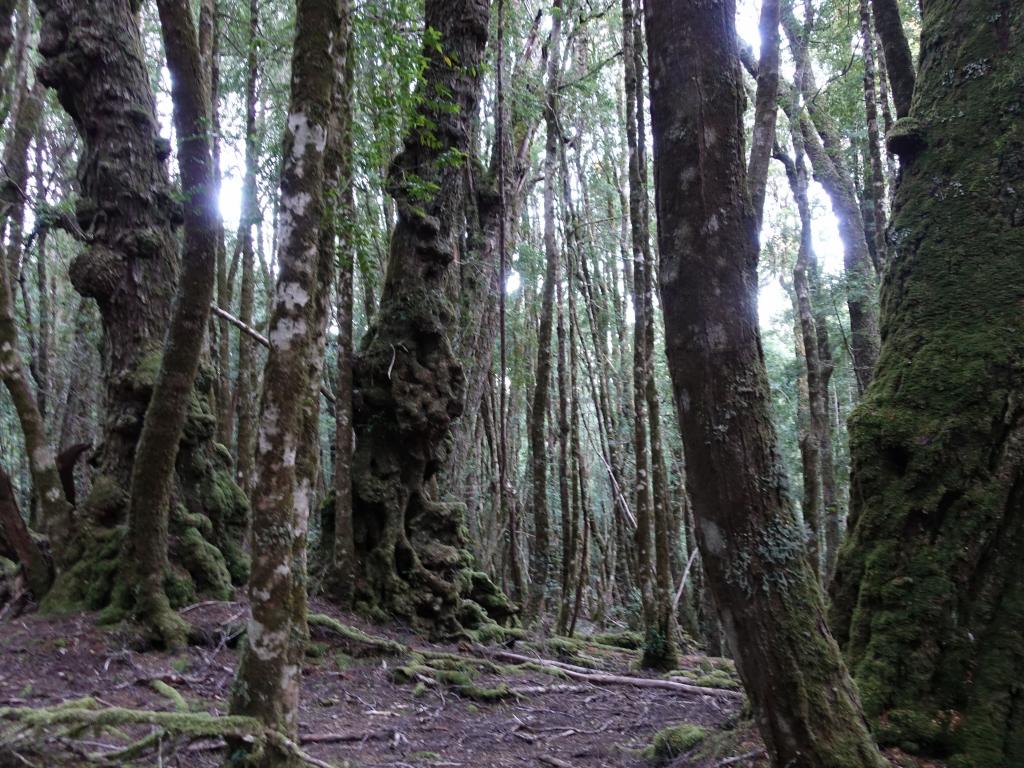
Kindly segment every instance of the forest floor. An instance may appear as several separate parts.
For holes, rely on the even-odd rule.
[[[580,677],[579,670],[663,681],[634,669],[637,652],[594,642],[517,642],[514,646],[432,645],[397,629],[384,629],[314,603],[311,610],[322,611],[352,627],[411,646],[415,653],[388,652],[320,625],[311,626],[312,640],[303,673],[300,748],[323,764],[381,768],[546,766],[553,768],[600,766],[763,766],[757,734],[739,719],[743,703],[728,661],[699,656],[683,657],[675,679],[704,686],[712,693],[696,694],[626,682],[594,682]],[[93,615],[47,616],[30,614],[0,625],[0,707],[48,707],[90,696],[93,706],[226,714],[238,653],[235,647],[246,617],[243,603],[210,603],[194,606],[184,614],[205,642],[177,653],[133,650],[131,637],[122,629],[98,626]],[[217,766],[223,759],[222,741],[208,738],[179,742],[177,751],[138,765]],[[145,726],[133,726],[119,736],[91,736],[78,747],[80,753],[111,750],[144,733]],[[685,723],[700,727],[677,730],[672,740],[661,737],[658,757],[650,747],[658,731]],[[514,660],[509,653],[568,665],[561,670]],[[32,760],[8,753],[10,765],[40,765]],[[52,749],[69,748],[65,739],[51,739]],[[0,749],[0,766],[8,765]]]

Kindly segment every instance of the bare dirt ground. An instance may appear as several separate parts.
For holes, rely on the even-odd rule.
[[[641,753],[660,729],[684,723],[703,726],[706,736],[695,746],[659,760],[662,766],[764,766],[759,743],[749,725],[740,724],[741,697],[729,691],[704,695],[627,684],[598,684],[535,667],[469,663],[464,667],[472,677],[473,692],[457,680],[442,682],[412,668],[409,654],[386,655],[316,625],[303,675],[300,748],[323,764],[361,768],[548,766],[549,768],[623,766],[633,768],[656,766],[659,761]],[[94,706],[226,714],[238,654],[234,646],[245,620],[245,607],[240,603],[201,604],[184,613],[206,642],[175,654],[132,649],[132,639],[123,629],[99,627],[91,614],[57,617],[28,615],[0,625],[0,707],[48,707],[91,696]],[[633,668],[636,652],[590,643],[570,649],[555,643],[519,643],[486,651],[468,646],[434,646],[401,631],[368,625],[356,617],[332,613],[347,625],[395,639],[426,652],[448,652],[469,659],[501,652],[568,662],[576,667],[635,677],[644,675]],[[34,751],[0,750],[0,765],[45,765],[56,763],[40,757],[50,750],[65,755],[65,763],[87,765],[84,755],[108,752],[145,733],[147,726],[133,726],[118,736],[77,733],[75,745],[57,737]],[[133,763],[107,760],[106,764],[217,766],[225,756],[218,738],[178,740],[176,752],[163,746]],[[730,686],[727,664],[697,656],[684,657],[678,679]],[[514,693],[489,701],[485,692],[503,683]],[[66,761],[66,754],[80,754],[82,762]]]

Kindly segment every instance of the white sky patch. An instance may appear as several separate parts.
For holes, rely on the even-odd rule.
[[[511,295],[518,291],[521,287],[521,276],[518,271],[513,269],[510,272],[506,280],[505,288],[506,294]]]

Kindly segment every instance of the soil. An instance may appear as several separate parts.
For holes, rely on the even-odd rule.
[[[500,673],[478,674],[472,682],[483,687],[504,683],[521,694],[499,702],[473,701],[447,685],[428,687],[397,681],[393,671],[407,660],[384,656],[315,626],[304,672],[300,734],[303,751],[326,763],[364,768],[547,766],[551,768],[613,766],[648,768],[656,763],[640,754],[659,730],[682,723],[698,724],[709,731],[699,754],[679,755],[661,763],[677,766],[713,766],[730,757],[759,751],[760,745],[750,725],[740,724],[741,697],[685,694],[676,691],[620,685],[599,685],[559,678],[540,671],[503,667]],[[0,624],[0,707],[40,707],[92,696],[100,705],[174,711],[174,701],[154,690],[153,681],[163,681],[181,694],[191,711],[225,715],[238,654],[236,645],[246,617],[244,603],[202,603],[183,612],[205,642],[174,654],[133,649],[134,638],[124,628],[99,627],[92,615],[47,616],[28,615]],[[634,667],[637,652],[590,643],[565,660],[620,674],[642,676]],[[215,741],[183,743],[173,756],[152,755],[135,765],[213,766],[223,763],[223,751]],[[344,623],[424,649],[451,652],[473,658],[471,647],[430,645],[396,627],[382,628],[315,604],[311,610],[327,612]],[[703,657],[689,656],[680,665],[697,679],[710,662]],[[125,743],[112,736],[96,735],[83,743],[94,751]],[[530,657],[555,646],[519,642],[510,650]],[[760,755],[730,763],[741,768],[765,765]]]

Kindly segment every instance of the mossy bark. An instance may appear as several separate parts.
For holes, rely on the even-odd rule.
[[[860,686],[868,714],[880,723],[880,736],[910,748],[958,755],[950,764],[986,768],[1024,763],[1024,656],[1024,405],[1021,382],[1024,376],[1024,206],[1018,191],[1024,183],[1024,121],[1020,94],[1024,78],[1024,8],[1018,4],[928,2],[923,13],[921,64],[909,117],[897,121],[889,138],[902,163],[889,233],[892,262],[882,290],[882,348],[877,378],[851,419],[852,494],[851,534],[842,550],[833,593],[833,621]]]
[[[264,380],[257,449],[252,531],[254,556],[249,586],[251,616],[233,695],[232,712],[256,717],[268,727],[294,737],[298,729],[301,664],[307,632],[305,547],[312,496],[309,451],[316,447],[301,444],[309,438],[304,426],[308,400],[319,389],[311,387],[323,362],[313,359],[323,351],[318,338],[321,332],[318,293],[321,234],[325,210],[325,154],[332,122],[333,96],[338,69],[335,58],[341,43],[342,0],[300,0],[297,7],[289,108],[284,139],[280,197],[280,239],[277,280],[274,291],[268,335],[270,347]],[[290,764],[290,759],[279,751],[269,751],[254,761],[265,768]]]
[[[418,89],[420,123],[431,127],[411,130],[389,173],[389,187],[398,211],[379,310],[357,357],[354,370],[354,425],[357,438],[353,466],[353,515],[357,568],[356,600],[369,610],[391,612],[434,634],[452,634],[462,629],[460,575],[469,568],[463,505],[436,501],[427,488],[449,454],[451,422],[461,414],[465,382],[462,368],[452,350],[449,337],[455,313],[445,291],[448,269],[457,257],[458,224],[464,203],[466,159],[470,151],[471,124],[480,96],[480,69],[488,32],[489,4],[483,0],[427,1],[425,8],[430,39],[424,47],[427,65]]]
[[[114,615],[129,602],[128,580],[111,578],[121,558],[108,544],[123,534],[119,527],[128,516],[129,487],[143,419],[164,361],[163,341],[170,324],[180,268],[174,228],[184,221],[185,212],[168,178],[167,163],[171,144],[161,137],[134,4],[126,0],[93,0],[77,3],[54,0],[36,0],[42,20],[39,49],[43,58],[38,78],[54,90],[80,135],[79,196],[75,214],[78,225],[90,241],[71,264],[71,280],[79,293],[98,302],[103,329],[102,373],[105,389],[103,436],[94,458],[95,473],[91,492],[80,506],[81,533],[58,558],[73,564],[74,577],[58,577],[58,593],[49,604],[67,608],[76,602],[98,608],[110,602]],[[229,530],[217,520],[238,517],[241,501],[216,468],[222,463],[213,439],[216,421],[210,409],[211,388],[201,383],[192,387],[196,364],[182,365],[192,346],[200,346],[207,322],[189,324],[187,344],[169,350],[168,368],[178,373],[176,411],[185,403],[184,425],[164,435],[170,463],[179,469],[170,485],[170,510],[186,502],[192,522],[181,530]],[[163,570],[175,594],[193,592],[192,573],[205,573],[214,561],[182,562]],[[210,302],[191,279],[184,292],[195,317]],[[213,483],[225,492],[207,496],[202,485]],[[222,560],[213,582],[222,583],[227,572]],[[181,157],[191,166],[185,187],[194,188],[191,160]],[[180,449],[172,435],[184,430]],[[177,547],[172,525],[170,548]],[[206,109],[196,106],[202,123]]]
[[[198,33],[189,6],[181,0],[158,0],[160,26],[172,82],[173,119],[178,139],[178,158],[184,203],[184,243],[181,273],[173,312],[139,442],[132,471],[128,521],[128,558],[125,579],[136,579],[136,615],[170,647],[185,644],[188,625],[173,613],[163,584],[168,566],[168,521],[178,448],[189,416],[190,405],[204,347],[215,282],[217,236],[216,199],[209,128],[209,97],[200,54]]]
[[[793,768],[880,768],[886,764],[872,742],[851,681],[825,621],[822,595],[807,559],[788,494],[770,414],[770,395],[757,321],[757,223],[746,186],[743,139],[744,98],[735,27],[735,3],[700,0],[661,0],[646,5],[662,300],[665,314],[666,349],[687,460],[699,544],[711,591],[773,764]]]

